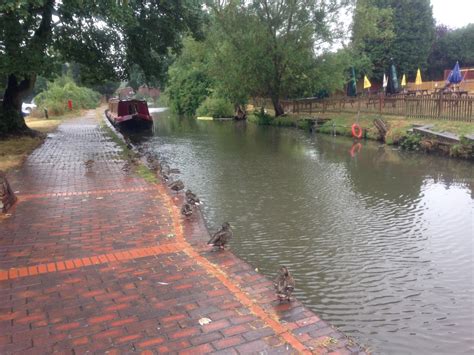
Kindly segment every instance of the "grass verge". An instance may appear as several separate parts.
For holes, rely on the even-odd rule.
[[[0,141],[0,170],[5,171],[19,167],[24,161],[28,155],[44,142],[44,137],[12,136]],[[47,134],[55,131],[60,124],[66,119],[78,115],[78,112],[76,112],[61,116],[58,116],[53,119],[36,118],[26,117],[25,121],[28,127],[34,130]]]

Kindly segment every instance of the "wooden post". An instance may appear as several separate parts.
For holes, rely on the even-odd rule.
[[[442,103],[443,93],[440,93],[439,97],[438,106],[438,112],[437,116],[438,118],[441,117],[442,109]]]

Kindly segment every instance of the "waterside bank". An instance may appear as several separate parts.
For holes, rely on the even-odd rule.
[[[365,353],[360,347],[298,302],[279,304],[275,299],[272,283],[230,252],[210,253],[205,244],[209,235],[198,210],[191,220],[183,220],[179,213],[182,196],[170,192],[163,183],[149,183],[134,172],[144,163],[125,159],[123,151],[101,128],[93,111],[86,115],[64,122],[44,144],[30,155],[20,169],[11,172],[9,179],[19,199],[7,218],[0,222],[1,234],[7,236],[1,240],[0,284],[5,296],[4,308],[9,310],[2,315],[0,351],[6,353],[24,351],[42,352],[67,351],[129,352],[149,349],[161,352],[195,353],[214,352],[248,353],[261,351],[287,353],[329,353],[335,351],[346,353]]]

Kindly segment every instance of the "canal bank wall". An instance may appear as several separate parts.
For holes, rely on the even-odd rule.
[[[182,247],[182,251],[205,269],[208,274],[214,276],[234,298],[216,318],[220,322],[233,313],[232,308],[237,308],[238,320],[224,321],[222,333],[226,343],[231,344],[223,353],[271,353],[354,354],[369,354],[370,352],[328,323],[295,299],[290,302],[279,302],[276,297],[273,282],[271,281],[233,253],[231,249],[216,253],[206,244],[213,233],[209,230],[199,206],[195,206],[191,217],[183,217],[180,212],[182,206],[185,201],[184,193],[176,193],[167,187],[165,182],[161,179],[157,184],[164,191],[173,221],[175,235]],[[104,121],[112,134],[122,141],[127,148],[140,157],[141,163],[151,170],[156,162],[145,158],[138,148],[124,135],[119,132],[105,119]],[[213,311],[218,309],[213,301],[208,301],[204,310],[200,310],[200,314],[204,316],[209,313],[209,308]],[[227,296],[219,301],[226,302]]]
[[[271,282],[229,251],[210,252],[205,243],[210,236],[199,209],[188,219],[183,219],[179,211],[184,196],[171,192],[161,180],[154,182],[149,172],[135,156],[124,152],[99,123],[95,112],[91,111],[83,116],[68,120],[36,150],[30,155],[20,169],[10,172],[8,178],[19,200],[0,222],[0,288],[2,295],[2,312],[0,316],[0,353],[96,352],[101,353],[157,352],[186,354],[207,353],[313,353],[362,354],[366,353],[361,347],[298,302],[280,303],[276,299]]]
[[[396,126],[390,129],[381,136],[381,134],[370,120],[364,120],[359,124],[363,133],[361,138],[376,141],[381,141],[386,144],[391,145],[398,146],[402,149],[440,155],[447,157],[474,161],[474,134],[458,136],[449,132],[437,132],[428,124],[419,124],[397,123]],[[275,118],[269,115],[253,114],[248,117],[248,121],[258,125],[265,125],[281,127],[291,127],[318,133],[336,136],[343,136],[354,139],[351,126],[356,121],[352,116],[350,120],[315,117],[301,117],[289,115]],[[446,138],[448,135],[450,139]]]

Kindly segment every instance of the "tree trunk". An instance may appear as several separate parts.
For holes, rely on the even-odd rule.
[[[247,114],[245,108],[240,105],[236,105],[235,109],[235,113],[234,118],[237,120],[244,120],[247,118]]]
[[[275,115],[276,117],[280,116],[284,114],[284,110],[280,102],[278,95],[272,95],[271,100],[272,98],[272,103],[275,111]]]
[[[24,97],[30,93],[34,86],[37,77],[33,75],[27,77],[19,83],[15,74],[10,74],[8,77],[8,82],[3,99],[2,111],[0,125],[0,134],[15,134],[19,133],[28,134],[32,134],[32,131],[27,127],[21,111],[22,101]]]

